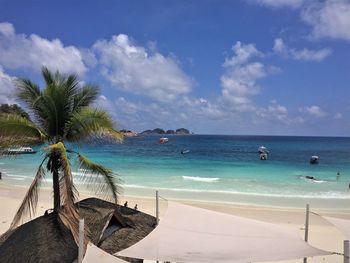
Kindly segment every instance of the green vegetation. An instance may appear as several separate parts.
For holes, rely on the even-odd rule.
[[[76,75],[63,76],[59,72],[53,73],[46,68],[42,68],[42,75],[45,81],[45,86],[42,90],[38,85],[27,79],[18,79],[16,84],[18,88],[17,98],[22,101],[31,112],[34,121],[29,120],[26,116],[10,114],[0,116],[0,138],[8,138],[8,140],[0,140],[0,146],[11,144],[15,145],[24,144],[49,144],[44,150],[44,158],[39,167],[37,173],[12,222],[10,230],[19,225],[25,215],[32,216],[35,212],[38,199],[38,193],[41,182],[45,176],[45,171],[51,172],[53,180],[53,192],[54,202],[53,207],[59,218],[71,231],[76,241],[78,236],[78,212],[74,204],[77,200],[77,190],[74,184],[70,161],[72,157],[76,156],[79,164],[85,172],[83,179],[93,186],[93,191],[98,194],[105,194],[117,201],[118,188],[116,179],[111,170],[93,162],[86,157],[66,147],[65,142],[77,142],[95,135],[107,137],[115,141],[122,141],[122,134],[113,128],[113,123],[106,112],[91,107],[98,95],[98,87],[89,85],[80,86]],[[92,179],[95,184],[91,184]]]
[[[1,104],[0,107],[0,116],[8,115],[11,114],[20,116],[27,119],[28,120],[30,120],[30,118],[28,114],[20,107],[16,104],[11,105],[7,104]]]

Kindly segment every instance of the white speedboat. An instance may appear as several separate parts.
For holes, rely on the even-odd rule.
[[[17,154],[34,154],[38,151],[34,151],[31,147],[12,147],[5,150],[6,155],[7,154],[11,154],[9,155],[14,154],[12,155]]]
[[[265,153],[269,154],[267,153],[269,153],[268,149],[264,146],[260,146],[258,149],[258,151],[260,154]]]
[[[163,144],[168,142],[169,140],[169,139],[165,137],[161,137],[163,138],[160,138],[159,143]]]
[[[311,156],[310,160],[310,164],[317,164],[319,161],[319,157],[317,156]]]

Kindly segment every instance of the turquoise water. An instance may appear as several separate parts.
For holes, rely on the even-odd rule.
[[[317,137],[235,136],[193,135],[188,136],[169,136],[169,144],[158,144],[160,136],[154,136],[127,138],[123,144],[117,145],[112,144],[70,145],[90,158],[111,168],[123,180],[124,195],[153,196],[155,188],[159,190],[163,196],[170,198],[263,205],[301,207],[308,203],[316,207],[331,209],[350,209],[350,138]],[[0,170],[5,173],[4,179],[19,184],[29,183],[43,155],[38,153],[34,155],[25,155],[10,159],[6,158],[0,159]],[[269,159],[265,161],[260,161],[257,150],[260,145],[266,146],[270,152]],[[319,155],[320,163],[316,165],[310,165],[309,160],[312,155]],[[75,175],[79,176],[80,172],[72,157],[71,161],[75,168]],[[317,180],[307,180],[304,176],[313,176]],[[191,150],[186,154],[180,154],[183,149]],[[340,172],[339,181],[335,176]]]

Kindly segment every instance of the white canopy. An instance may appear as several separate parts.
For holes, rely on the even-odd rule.
[[[328,217],[324,216],[324,218],[330,222],[343,233],[347,240],[350,240],[350,220],[337,218],[332,217]]]
[[[171,202],[169,202],[167,210],[164,217],[153,231],[141,241],[130,247],[116,254],[123,256],[151,260],[179,262],[214,262],[218,263],[223,262],[249,262],[283,260],[328,254],[327,252],[314,248],[306,243],[299,237],[298,232],[285,227],[273,224],[211,211],[207,210]]]
[[[83,259],[83,263],[129,263],[120,259],[119,259],[112,255],[107,253],[101,249],[90,243],[87,245],[87,249],[85,255]]]

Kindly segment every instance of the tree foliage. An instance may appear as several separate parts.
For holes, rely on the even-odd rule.
[[[52,72],[44,67],[41,72],[46,86],[41,88],[30,80],[26,79],[17,79],[17,97],[29,110],[33,120],[16,105],[1,107],[3,114],[0,115],[0,146],[8,146],[9,142],[16,145],[21,144],[44,144],[44,160],[39,166],[38,171],[12,222],[10,230],[21,224],[25,215],[33,216],[38,200],[38,193],[41,183],[45,176],[45,163],[47,172],[52,174],[53,179],[54,209],[63,223],[71,230],[73,236],[77,241],[79,214],[74,204],[77,200],[78,193],[75,186],[70,161],[72,157],[76,157],[79,163],[85,172],[83,177],[93,179],[96,185],[92,190],[96,193],[108,194],[117,203],[118,186],[116,179],[112,171],[90,160],[66,146],[66,142],[78,142],[93,136],[105,136],[117,142],[122,141],[122,133],[116,130],[112,121],[108,114],[102,110],[91,107],[99,94],[98,86],[91,85],[80,85],[76,75],[65,76],[57,72]]]

